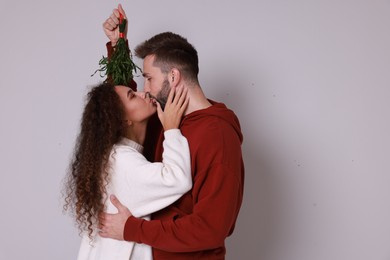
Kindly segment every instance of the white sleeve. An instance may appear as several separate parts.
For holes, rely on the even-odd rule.
[[[163,143],[163,163],[150,163],[142,154],[138,153],[130,160],[123,155],[118,162],[121,169],[125,171],[127,185],[131,192],[127,206],[134,216],[139,217],[151,214],[171,204],[181,197],[185,193],[191,189],[192,185],[191,168],[190,153],[187,139],[181,133],[179,129],[172,129],[164,132],[165,139]]]

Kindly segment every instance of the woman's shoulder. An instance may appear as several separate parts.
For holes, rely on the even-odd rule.
[[[129,145],[125,143],[120,142],[120,143],[115,144],[112,149],[110,156],[110,160],[113,162],[121,164],[133,164],[133,166],[135,162],[142,162],[146,160],[142,153],[142,149],[138,148],[133,145]]]

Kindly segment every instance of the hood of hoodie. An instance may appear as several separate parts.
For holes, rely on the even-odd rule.
[[[206,117],[214,116],[219,118],[231,125],[236,132],[242,144],[243,140],[243,136],[238,118],[237,117],[233,111],[227,108],[225,104],[216,102],[211,100],[207,100],[213,105],[209,107],[208,108],[195,111],[185,116],[183,121],[182,124],[185,124],[186,121],[198,120],[199,118]]]

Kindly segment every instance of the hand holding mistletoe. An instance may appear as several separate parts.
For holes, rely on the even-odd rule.
[[[99,62],[100,67],[94,74],[99,71],[102,77],[107,76],[106,80],[115,85],[125,85],[130,87],[134,90],[136,90],[136,85],[133,79],[134,74],[141,70],[132,60],[132,56],[126,40],[127,28],[127,19],[124,11],[121,5],[119,3],[118,9],[114,9],[110,17],[104,22],[103,27],[105,33],[110,40],[114,51],[106,57],[104,57]]]

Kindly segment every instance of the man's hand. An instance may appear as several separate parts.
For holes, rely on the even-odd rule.
[[[113,11],[109,18],[103,23],[103,29],[106,35],[109,39],[111,41],[111,45],[114,47],[116,44],[119,38],[119,26],[120,12],[123,16],[123,18],[127,19],[125,12],[122,7],[120,3],[117,8],[113,9]],[[127,38],[127,29],[128,27],[126,23],[126,28],[124,34],[125,34],[125,38]]]
[[[131,215],[130,211],[123,205],[119,201],[114,195],[110,195],[110,199],[113,205],[118,209],[118,213],[116,214],[103,213],[99,215],[99,229],[100,227],[99,236],[106,238],[110,238],[118,240],[124,240],[123,234],[124,232],[124,227],[127,220]]]

